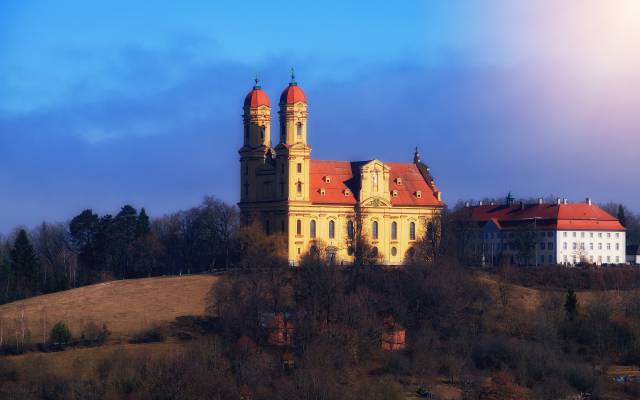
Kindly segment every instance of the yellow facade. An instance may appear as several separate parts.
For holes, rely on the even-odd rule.
[[[440,194],[429,175],[421,184],[430,191],[429,195],[435,201],[428,205],[414,205],[409,203],[420,203],[423,190],[405,191],[403,201],[408,205],[400,205],[398,191],[390,187],[404,188],[399,176],[392,181],[393,167],[376,160],[359,163],[356,173],[359,184],[353,192],[345,186],[339,193],[335,187],[341,183],[333,181],[331,195],[325,195],[324,183],[310,177],[312,167],[311,150],[307,142],[307,103],[303,93],[293,80],[281,97],[279,108],[280,126],[279,143],[273,149],[270,144],[270,108],[268,101],[256,96],[255,90],[261,90],[258,85],[246,98],[244,110],[244,146],[239,150],[241,166],[241,198],[239,205],[244,220],[258,217],[267,233],[285,233],[288,239],[288,255],[290,263],[297,264],[302,256],[314,246],[324,247],[326,255],[335,263],[349,263],[353,261],[350,249],[349,221],[354,221],[356,212],[355,201],[361,205],[363,230],[370,244],[376,248],[383,264],[401,264],[415,241],[424,235],[430,220],[442,209]],[[329,187],[332,173],[323,178]],[[253,96],[263,101],[248,101]],[[331,204],[350,202],[349,204]]]

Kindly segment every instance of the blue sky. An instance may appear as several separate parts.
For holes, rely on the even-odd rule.
[[[257,72],[273,103],[288,81],[288,68],[295,65],[298,81],[307,93],[310,117],[309,138],[314,158],[331,159],[410,161],[415,145],[431,168],[447,202],[502,195],[509,191],[520,197],[556,195],[580,201],[589,195],[599,202],[618,201],[640,211],[640,189],[638,185],[640,134],[640,77],[640,5],[632,0],[617,0],[606,5],[596,0],[516,2],[503,1],[329,2],[190,2],[72,1],[0,1],[0,233],[20,224],[32,226],[42,221],[64,221],[85,208],[114,213],[124,202],[146,208],[154,216],[196,205],[204,195],[213,195],[233,203],[238,199],[237,167],[241,135],[241,103]]]

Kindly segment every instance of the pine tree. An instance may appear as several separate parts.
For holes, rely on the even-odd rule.
[[[137,218],[136,231],[136,237],[144,236],[150,232],[150,221],[148,216],[144,208],[142,208]]]
[[[39,289],[39,279],[40,266],[35,252],[25,230],[21,229],[18,234],[10,253],[10,264],[15,277],[16,291],[26,295],[34,293]]]
[[[564,308],[568,319],[571,321],[573,321],[577,315],[578,307],[578,301],[575,292],[572,288],[569,288],[566,295]]]
[[[619,221],[622,226],[626,227],[627,223],[626,222],[626,218],[624,208],[622,204],[621,204],[618,206],[617,217]]]

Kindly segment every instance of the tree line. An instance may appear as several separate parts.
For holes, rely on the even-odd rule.
[[[238,262],[240,250],[238,235],[238,213],[237,208],[212,197],[206,197],[199,206],[151,220],[143,207],[139,210],[130,205],[123,206],[117,214],[100,215],[89,209],[83,211],[66,223],[52,223],[44,222],[34,229],[18,228],[10,235],[0,239],[0,302],[4,303],[31,296],[59,291],[112,279],[122,279],[204,272],[214,267],[228,266]]]

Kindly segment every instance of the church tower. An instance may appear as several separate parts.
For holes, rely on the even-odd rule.
[[[259,200],[258,184],[256,180],[256,171],[266,163],[267,159],[271,157],[270,138],[270,128],[271,112],[269,99],[266,93],[262,90],[256,77],[254,87],[245,98],[243,110],[243,134],[244,138],[243,147],[239,150],[241,166],[241,187],[240,202],[253,202]]]
[[[292,70],[290,83],[281,94],[279,103],[280,133],[280,141],[276,149],[276,167],[278,196],[282,200],[298,202],[309,202],[309,178],[311,149],[307,143],[307,101],[304,92],[295,80],[295,76]]]

